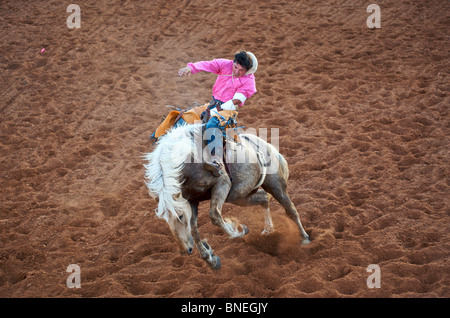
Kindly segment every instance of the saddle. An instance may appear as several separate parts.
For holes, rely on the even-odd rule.
[[[205,105],[189,108],[185,110],[181,110],[171,111],[155,131],[154,136],[156,139],[165,134],[174,126],[176,126],[182,119],[186,124],[205,123],[209,119],[210,113],[208,112],[208,108],[209,104],[205,104]],[[212,117],[218,117],[220,120],[220,125],[224,128],[236,128],[236,118],[238,113],[236,111],[226,110],[220,110],[217,114],[213,113]],[[208,116],[204,116],[205,112],[206,112]]]

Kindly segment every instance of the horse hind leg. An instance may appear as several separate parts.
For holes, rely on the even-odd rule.
[[[268,207],[264,207],[264,215],[265,225],[264,229],[261,234],[266,235],[270,234],[271,233],[274,231],[274,228],[271,216],[269,205],[266,206]]]
[[[302,244],[304,245],[310,243],[310,238],[309,236],[303,227],[302,223],[301,223],[299,215],[294,205],[287,194],[285,194],[286,202],[282,204],[288,215],[297,225],[300,231],[303,238]]]
[[[264,218],[265,224],[264,229],[261,234],[266,235],[270,234],[274,231],[274,227],[271,216],[269,204],[269,194],[262,189],[258,189],[257,191],[250,195],[244,198],[232,202],[233,204],[244,207],[253,206],[259,205],[263,207],[264,213]]]
[[[263,185],[263,188],[269,193],[282,205],[286,212],[287,216],[295,222],[301,234],[303,239],[301,244],[306,244],[310,243],[310,239],[303,226],[300,220],[299,215],[295,207],[286,191],[286,186],[285,182],[276,182],[275,186],[271,186]]]
[[[299,215],[294,205],[287,194],[288,193],[284,193],[280,196],[275,197],[277,200],[284,208],[288,217],[292,219],[297,225],[302,236],[303,240],[302,239],[302,244],[306,244],[310,243],[310,239],[308,234],[306,232],[300,220]]]

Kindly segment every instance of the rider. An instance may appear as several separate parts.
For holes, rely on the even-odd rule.
[[[234,60],[222,59],[215,59],[211,61],[203,61],[195,63],[188,63],[186,67],[182,68],[177,72],[179,76],[195,74],[201,71],[214,73],[218,75],[212,90],[212,99],[208,106],[207,115],[210,115],[206,125],[206,130],[211,129],[212,135],[207,143],[210,156],[210,160],[208,160],[204,163],[204,167],[212,172],[216,177],[224,173],[223,170],[221,147],[212,147],[219,144],[217,142],[211,143],[215,138],[223,136],[219,128],[221,119],[229,119],[223,117],[226,112],[221,111],[233,111],[237,114],[238,107],[242,107],[247,99],[251,97],[256,91],[255,76],[252,74],[256,72],[258,66],[258,62],[255,56],[251,52],[241,51],[235,54]]]

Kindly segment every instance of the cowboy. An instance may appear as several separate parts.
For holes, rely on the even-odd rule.
[[[222,151],[221,147],[223,134],[221,130],[223,122],[229,119],[230,116],[236,117],[238,109],[244,105],[245,101],[253,95],[256,91],[255,76],[252,74],[256,72],[258,66],[258,62],[254,54],[244,51],[240,51],[234,55],[234,60],[222,59],[215,59],[211,61],[203,61],[195,63],[188,63],[186,67],[182,68],[177,72],[179,76],[195,74],[201,71],[214,73],[218,75],[212,90],[212,99],[202,117],[206,116],[207,121],[206,128],[206,132],[210,137],[207,142],[210,158],[204,163],[204,167],[212,172],[216,177],[224,173],[222,161]],[[216,137],[220,139],[215,141]]]

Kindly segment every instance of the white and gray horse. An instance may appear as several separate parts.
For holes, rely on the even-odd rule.
[[[197,226],[198,206],[200,201],[211,200],[209,214],[213,224],[219,226],[231,237],[241,237],[248,233],[248,228],[234,220],[224,219],[221,213],[222,207],[225,202],[243,206],[261,205],[264,209],[265,227],[263,234],[270,233],[273,229],[269,206],[269,194],[283,206],[288,216],[298,225],[302,238],[302,244],[309,244],[309,237],[302,225],[297,211],[286,191],[289,172],[287,162],[274,147],[259,137],[249,134],[240,134],[240,142],[227,142],[225,153],[229,175],[225,174],[217,177],[203,167],[202,160],[205,149],[204,132],[204,124],[181,125],[171,130],[159,139],[153,152],[144,155],[145,177],[150,196],[158,201],[156,215],[164,219],[168,224],[182,252],[193,253],[194,243],[203,258],[213,269],[221,269],[221,259],[215,255],[206,240],[202,240]]]

